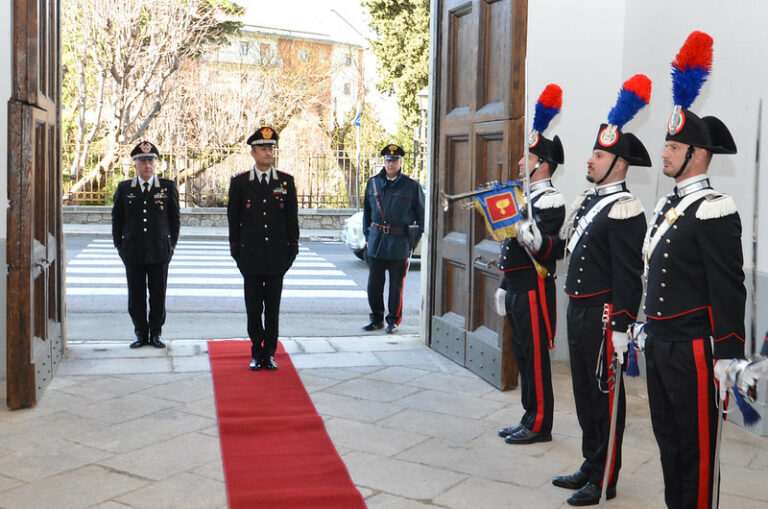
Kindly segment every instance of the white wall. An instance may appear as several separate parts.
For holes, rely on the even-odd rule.
[[[672,109],[671,62],[691,31],[702,30],[714,38],[714,61],[711,75],[691,109],[701,116],[714,115],[724,121],[731,131],[739,149],[738,155],[715,155],[709,173],[715,188],[734,196],[740,213],[743,227],[742,243],[748,291],[751,286],[751,270],[754,265],[758,270],[758,336],[768,327],[768,318],[760,318],[760,297],[768,301],[768,204],[760,208],[757,264],[753,263],[752,248],[758,103],[762,95],[767,100],[768,68],[764,51],[768,46],[768,33],[764,28],[764,21],[768,16],[768,3],[760,0],[679,0],[673,3],[666,0],[587,0],[576,2],[565,0],[530,0],[529,4],[528,49],[528,100],[531,116],[536,99],[547,83],[554,82],[563,87],[563,110],[547,132],[548,137],[557,134],[563,139],[566,163],[556,174],[554,181],[570,203],[589,184],[584,180],[585,162],[591,151],[599,124],[605,120],[623,81],[637,73],[646,74],[653,82],[651,102],[624,129],[639,136],[647,148],[654,164],[652,168],[632,168],[628,177],[629,188],[642,199],[648,216],[659,197],[671,190],[674,182],[661,174],[661,158],[667,122]],[[764,107],[761,141],[764,161],[768,150],[768,102]],[[768,194],[768,175],[763,175],[759,184],[760,197]],[[761,173],[765,173],[768,165],[762,161]],[[750,320],[751,294],[746,318]],[[558,336],[564,339],[564,329],[561,325]],[[559,347],[556,356],[562,358]]]
[[[0,15],[0,294],[2,298],[0,304],[0,380],[4,380],[6,376],[6,304],[7,300],[6,289],[6,253],[8,197],[7,192],[7,103],[11,95],[11,79],[12,67],[11,36],[12,14],[10,1],[3,0]]]
[[[719,0],[685,0],[674,2],[659,0],[646,0],[642,2],[628,2],[623,71],[628,74],[635,68],[647,74],[653,80],[654,88],[648,118],[639,124],[636,133],[645,143],[654,160],[653,172],[641,190],[647,209],[652,206],[650,198],[671,191],[673,180],[661,175],[660,154],[663,147],[666,124],[673,106],[670,73],[670,64],[689,33],[697,29],[707,33],[714,38],[713,67],[711,75],[691,109],[700,116],[716,115],[729,127],[738,147],[737,155],[715,155],[709,171],[710,178],[715,188],[734,196],[741,216],[743,231],[742,241],[745,258],[745,270],[753,267],[752,248],[754,176],[758,102],[763,95],[767,100],[766,87],[768,80],[765,51],[768,46],[768,33],[763,25],[768,13],[768,4],[759,0],[733,0],[726,3]],[[759,223],[764,240],[758,243],[760,248],[757,267],[761,273],[768,269],[768,208],[763,206]],[[763,114],[762,144],[765,159],[767,123]],[[763,175],[760,184],[762,196],[768,191],[768,176]]]
[[[613,105],[622,82],[621,62],[624,42],[623,36],[625,11],[623,1],[607,0],[582,0],[575,2],[564,0],[528,0],[528,109],[530,117],[527,128],[531,127],[534,107],[538,97],[548,83],[557,83],[563,89],[563,104],[561,112],[553,121],[546,133],[548,139],[559,134],[564,146],[565,164],[558,168],[554,180],[555,186],[565,191],[567,203],[590,184],[585,180],[587,159],[590,155],[600,124],[606,120],[608,112]]]

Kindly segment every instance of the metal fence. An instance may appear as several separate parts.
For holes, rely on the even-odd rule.
[[[383,161],[378,152],[361,154],[359,166],[354,154],[343,151],[296,149],[279,149],[276,153],[275,167],[294,176],[300,208],[355,208],[362,205],[359,197],[363,194],[367,179],[381,168]],[[229,181],[234,174],[252,168],[253,161],[247,148],[217,147],[194,148],[190,147],[158,147],[162,155],[157,174],[176,181],[179,189],[180,202],[183,207],[209,207],[226,206]],[[68,205],[111,205],[116,184],[135,175],[132,161],[128,155],[132,147],[119,148],[120,158],[108,169],[94,170],[103,156],[95,153],[87,159],[94,168],[77,168],[72,162],[73,147],[65,147],[63,161],[64,172],[63,179],[64,203]],[[403,172],[424,182],[424,146],[415,145],[416,158],[413,151],[406,153]]]

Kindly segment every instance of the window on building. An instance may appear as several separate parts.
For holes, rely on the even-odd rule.
[[[249,43],[247,42],[241,41],[239,47],[239,51],[240,55],[247,55],[249,50]]]
[[[344,60],[344,64],[347,65],[352,65],[352,55],[350,54],[346,54]]]
[[[308,54],[307,50],[303,49],[299,49],[298,51],[297,49],[297,57],[299,61],[304,61],[305,63],[308,59]]]
[[[350,95],[351,93],[351,84],[349,83],[345,83],[343,88],[345,96],[346,95]]]

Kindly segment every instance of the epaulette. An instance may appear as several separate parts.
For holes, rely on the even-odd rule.
[[[233,179],[248,173],[252,170],[248,169],[240,172],[233,175],[232,178]]]
[[[705,198],[700,204],[696,212],[696,218],[703,220],[719,218],[736,213],[737,209],[733,199],[730,195],[723,193],[713,192],[705,196]]]
[[[590,190],[586,190],[580,194],[572,203],[570,209],[572,211],[578,210],[581,206],[586,197],[594,193]]]
[[[641,201],[637,198],[633,196],[629,196],[618,200],[613,204],[609,212],[608,217],[612,219],[628,219],[644,213],[644,209]]]
[[[542,195],[535,201],[534,207],[540,209],[548,209],[561,207],[565,207],[565,199],[563,195],[558,191],[553,189],[547,191]]]
[[[292,175],[286,172],[280,171],[281,170],[276,170],[276,172],[278,175],[282,175],[291,179]]]

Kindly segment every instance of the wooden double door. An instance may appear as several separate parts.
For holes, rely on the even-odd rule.
[[[7,282],[7,320],[6,327],[7,349],[7,403],[10,408],[20,408],[34,405],[54,375],[64,349],[64,283],[60,156],[60,65],[59,36],[60,0],[12,0],[13,32],[13,94],[8,104],[8,194],[9,198],[7,252],[8,269]]]
[[[451,195],[474,189],[490,181],[505,181],[516,179],[518,161],[522,155],[525,132],[525,69],[527,0],[440,0],[438,4],[437,51],[433,73],[432,204],[438,204],[437,193],[441,189]],[[437,205],[432,207],[431,232],[432,249],[427,308],[430,315],[430,346],[501,389],[514,388],[517,384],[517,371],[511,347],[508,323],[494,312],[494,294],[500,283],[500,274],[498,270],[499,244],[490,237],[479,213],[453,204],[447,212]]]

